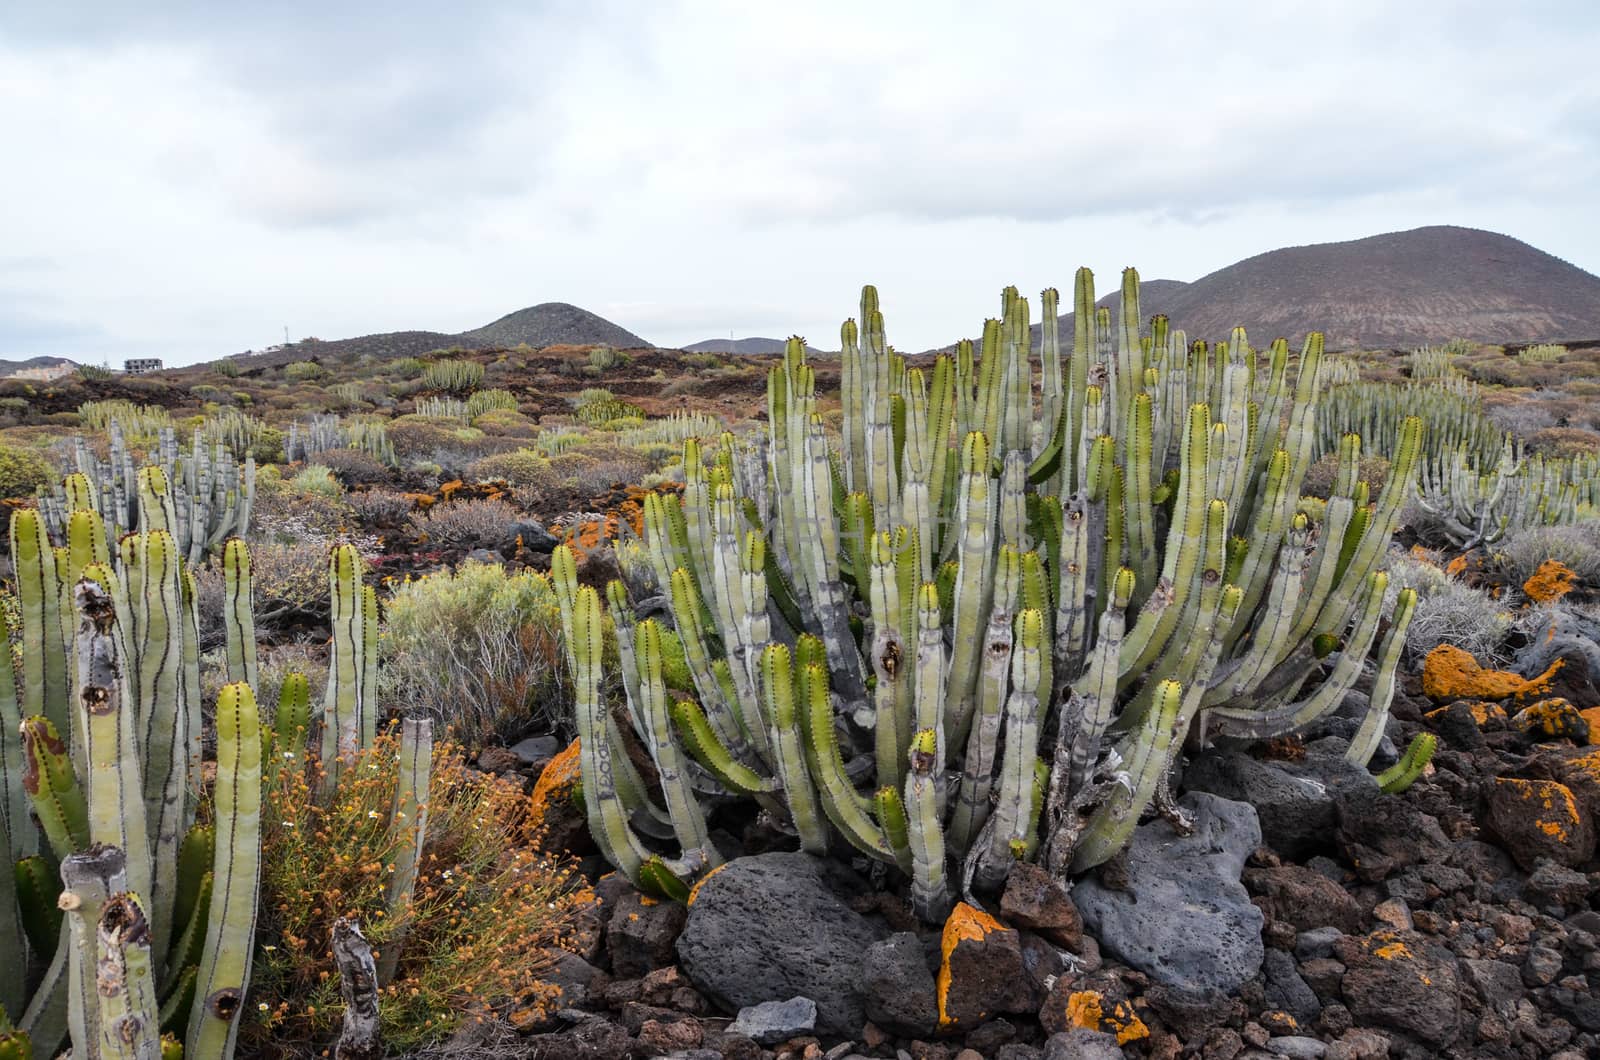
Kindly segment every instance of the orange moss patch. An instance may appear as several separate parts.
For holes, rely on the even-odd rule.
[[[462,480],[458,479],[440,485],[439,492],[442,498],[448,502],[453,494],[462,488],[463,484]]]
[[[1114,1035],[1119,1045],[1149,1037],[1149,1030],[1126,1001],[1118,1001],[1113,1004],[1109,1013],[1105,1011],[1104,996],[1098,991],[1086,990],[1072,993],[1067,1000],[1066,1014],[1072,1025]]]
[[[1561,665],[1561,660],[1556,660],[1545,672],[1534,678],[1526,678],[1511,672],[1485,669],[1466,651],[1455,646],[1441,644],[1432,650],[1425,659],[1422,678],[1423,693],[1438,700],[1473,699],[1499,700],[1531,698],[1549,691],[1553,677]]]
[[[574,739],[568,746],[549,761],[541,773],[530,797],[528,821],[529,828],[536,830],[543,824],[546,814],[552,804],[567,801],[581,774],[580,747],[578,739]]]
[[[1502,777],[1496,779],[1496,785],[1512,794],[1529,809],[1534,827],[1551,838],[1565,843],[1580,830],[1579,809],[1571,790],[1560,783],[1544,780],[1528,780]]]
[[[950,961],[952,954],[962,940],[980,941],[991,932],[1006,930],[1003,924],[982,910],[963,902],[957,904],[947,919],[941,937],[941,964],[937,980],[937,1001],[940,1027],[949,1028],[956,1022],[947,1012],[947,997],[952,977]]]
[[[1466,571],[1468,562],[1467,556],[1464,553],[1450,560],[1445,567],[1446,574],[1453,576],[1459,576]]]
[[[1523,584],[1523,591],[1533,602],[1544,603],[1558,599],[1568,593],[1574,588],[1577,576],[1574,571],[1554,559],[1547,559],[1540,566]]]
[[[1483,728],[1493,722],[1504,725],[1508,719],[1505,710],[1496,704],[1479,700],[1470,702],[1469,709],[1472,717],[1479,727]],[[1423,718],[1438,722],[1450,709],[1447,705],[1425,713]]]

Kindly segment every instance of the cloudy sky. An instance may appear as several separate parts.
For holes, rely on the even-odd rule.
[[[270,4],[14,0],[0,18],[0,358],[54,353],[88,361],[147,355],[182,364],[306,335],[328,338],[399,329],[463,330],[538,301],[578,303],[664,346],[717,336],[799,334],[830,347],[863,282],[879,284],[892,343],[919,350],[974,332],[1005,284],[1068,287],[1076,265],[1095,267],[1104,288],[1129,263],[1146,276],[1189,280],[1262,250],[1448,222],[1506,232],[1597,273],[1600,265],[1600,5],[1591,0],[1410,0],[988,4],[947,3],[475,2],[277,0]]]

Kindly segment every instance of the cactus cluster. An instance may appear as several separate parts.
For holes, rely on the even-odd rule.
[[[1423,462],[1415,499],[1433,527],[1456,549],[1465,551],[1498,542],[1509,532],[1544,526],[1568,525],[1593,516],[1600,507],[1600,455],[1587,454],[1566,458],[1523,455],[1520,445],[1507,437],[1493,461],[1477,462],[1467,447]]]
[[[222,549],[228,682],[215,703],[215,778],[202,769],[198,618],[193,580],[174,534],[178,508],[162,467],[139,470],[134,491],[139,530],[112,541],[81,474],[69,477],[65,493],[79,502],[66,517],[65,545],[52,547],[39,510],[14,512],[10,533],[21,615],[22,676],[15,682],[10,651],[0,653],[0,948],[16,958],[0,978],[0,1029],[47,1056],[70,1038],[75,1055],[151,1057],[183,1047],[190,1057],[229,1057],[250,973],[257,907],[264,761],[277,754],[299,757],[310,718],[304,677],[286,678],[271,729],[262,723],[253,691],[257,670],[248,549],[237,537]],[[337,636],[323,724],[337,748],[373,738],[369,702],[375,664],[375,597],[361,583],[354,548],[344,544],[329,557]],[[393,827],[420,836],[425,827],[432,726],[406,722]],[[411,842],[391,877],[391,910],[398,916],[410,900],[419,843]],[[207,812],[198,813],[205,789],[212,791]]]
[[[334,449],[353,449],[363,452],[387,466],[396,467],[399,462],[382,420],[354,418],[342,421],[339,415],[330,413],[313,416],[304,426],[297,421],[291,422],[284,448],[287,461],[312,461],[317,454]]]
[[[1524,365],[1556,363],[1560,361],[1568,354],[1568,347],[1558,344],[1543,343],[1525,347],[1517,352],[1518,361]]]
[[[170,427],[161,428],[157,445],[148,456],[147,464],[160,469],[168,494],[159,504],[172,518],[162,526],[172,535],[181,557],[190,565],[199,564],[231,537],[244,536],[248,529],[256,490],[256,468],[253,455],[238,463],[230,449],[220,443],[205,444],[201,428],[196,428],[190,449],[182,452]],[[108,460],[99,460],[82,436],[74,437],[74,459],[77,470],[50,492],[41,491],[39,505],[55,542],[66,543],[71,515],[80,510],[94,510],[104,521],[112,540],[134,531],[151,529],[142,519],[145,508],[140,493],[143,481],[117,419],[110,420]]]
[[[1263,738],[1300,729],[1341,704],[1378,638],[1387,575],[1378,568],[1414,475],[1423,426],[1412,418],[1401,429],[1387,486],[1376,499],[1358,479],[1360,439],[1340,439],[1338,480],[1320,527],[1294,510],[1315,448],[1321,336],[1308,337],[1294,380],[1282,339],[1261,357],[1238,328],[1224,344],[1189,343],[1160,316],[1141,334],[1137,273],[1124,273],[1120,319],[1095,306],[1092,275],[1079,270],[1071,350],[1061,349],[1055,291],[1044,291],[1040,344],[1031,343],[1029,303],[1009,288],[981,340],[915,368],[888,347],[874,289],[864,289],[860,317],[842,328],[842,422],[836,443],[824,425],[814,371],[798,338],[769,373],[766,435],[739,445],[727,434],[709,455],[686,443],[684,493],[647,497],[644,539],[619,546],[625,579],[600,592],[578,584],[573,555],[559,549],[552,565],[575,682],[586,813],[601,851],[639,885],[674,895],[719,858],[707,835],[706,796],[751,797],[815,852],[843,844],[906,874],[917,913],[936,920],[959,892],[999,882],[1013,859],[1039,857],[1056,873],[1088,869],[1118,851],[1147,807],[1174,815],[1167,780],[1185,746],[1213,734]],[[1365,764],[1381,728],[1415,594],[1402,591],[1380,646],[1372,713],[1349,755]],[[607,628],[615,631],[626,711],[610,710],[600,670]],[[672,831],[679,849],[668,857],[646,841],[652,819]],[[636,619],[631,600],[664,595],[666,615]]]
[[[442,360],[428,364],[423,374],[424,383],[430,388],[458,393],[470,392],[482,381],[485,369],[482,365],[472,361]]]
[[[1319,400],[1317,422],[1317,456],[1336,451],[1343,436],[1359,433],[1366,451],[1391,457],[1400,445],[1403,423],[1416,416],[1429,426],[1424,442],[1427,457],[1434,460],[1466,450],[1472,459],[1486,465],[1494,460],[1507,436],[1484,413],[1478,386],[1463,377],[1452,376],[1398,386],[1380,382],[1364,382],[1328,388]]]

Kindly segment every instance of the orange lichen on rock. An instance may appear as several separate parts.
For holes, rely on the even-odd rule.
[[[445,483],[439,487],[439,492],[442,498],[448,502],[454,493],[462,488],[464,484],[459,478]]]
[[[570,744],[547,763],[536,783],[529,802],[528,824],[531,829],[536,829],[542,825],[549,807],[555,802],[567,800],[581,775],[580,744],[575,738]]]
[[[1580,716],[1586,721],[1589,727],[1589,744],[1594,745],[1600,745],[1600,705],[1579,711]]]
[[[1071,993],[1066,1004],[1067,1018],[1073,1025],[1102,1033],[1112,1034],[1120,1046],[1148,1037],[1150,1031],[1126,1001],[1115,1001],[1109,1012],[1105,1011],[1105,999],[1099,991],[1084,990]]]
[[[937,979],[937,1001],[940,1027],[952,1027],[956,1020],[948,1013],[947,998],[952,978],[951,957],[958,945],[965,940],[980,941],[991,932],[1007,930],[998,920],[984,911],[965,902],[957,903],[945,923],[941,938],[941,964]]]
[[[1510,791],[1532,811],[1532,823],[1537,829],[1553,839],[1565,842],[1581,827],[1578,807],[1570,789],[1557,782],[1545,780],[1529,780],[1503,777],[1495,779],[1498,787]]]
[[[1557,660],[1543,673],[1530,679],[1511,672],[1486,669],[1468,652],[1452,645],[1442,644],[1431,650],[1425,660],[1422,677],[1422,687],[1425,694],[1437,700],[1474,699],[1494,700],[1531,698],[1549,691],[1552,679],[1562,664]]]
[[[1566,739],[1580,745],[1587,744],[1591,737],[1591,724],[1567,699],[1556,697],[1538,701],[1518,712],[1511,720],[1512,727],[1534,739]]]
[[[705,883],[728,866],[726,862],[711,869],[702,876],[692,887],[685,902],[686,906],[693,906],[699,892]]]
[[[1480,729],[1488,727],[1492,724],[1496,727],[1502,727],[1508,722],[1508,717],[1504,709],[1497,704],[1475,699],[1467,704],[1473,719]],[[1451,706],[1445,706],[1425,713],[1423,718],[1438,722],[1451,710]]]
[[[1568,593],[1575,587],[1576,573],[1558,561],[1547,558],[1523,584],[1523,590],[1530,600],[1539,603],[1546,603],[1560,598]]]
[[[1466,553],[1457,556],[1449,561],[1445,567],[1446,574],[1453,576],[1459,576],[1467,570],[1468,560]]]

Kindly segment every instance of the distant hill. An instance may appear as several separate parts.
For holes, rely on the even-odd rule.
[[[1600,278],[1509,236],[1463,227],[1433,226],[1350,241],[1279,249],[1248,258],[1189,283],[1158,279],[1141,283],[1140,310],[1145,319],[1162,312],[1191,338],[1224,339],[1236,324],[1247,328],[1256,346],[1282,335],[1297,344],[1308,330],[1324,331],[1330,349],[1410,347],[1460,338],[1499,344],[1600,337]],[[1119,307],[1118,276],[1098,278],[1114,290],[1098,304]],[[1071,313],[1061,317],[1063,342],[1071,338]]]
[[[14,360],[0,359],[0,375],[9,374],[19,369],[43,367],[62,364],[77,364],[70,359],[64,357],[45,355],[41,355],[21,360]]]
[[[651,347],[646,340],[595,314],[576,306],[556,302],[541,304],[512,313],[486,326],[454,336],[458,344],[485,347],[509,347],[523,343],[536,347],[560,344],[587,345],[607,345],[623,349]]]
[[[750,337],[739,339],[708,339],[683,347],[684,352],[694,352],[747,355],[768,354],[782,354],[786,348],[786,340],[760,337]]]
[[[650,342],[591,312],[564,302],[543,303],[511,313],[483,327],[460,333],[409,331],[381,333],[336,340],[308,339],[236,359],[243,365],[254,369],[314,358],[349,358],[371,356],[384,361],[458,346],[469,349],[512,347],[523,343],[536,348],[560,344],[583,345],[607,345],[625,349],[652,347]]]

